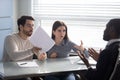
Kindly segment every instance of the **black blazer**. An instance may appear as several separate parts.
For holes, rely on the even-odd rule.
[[[96,65],[96,69],[88,69],[88,70],[85,76],[87,79],[88,80],[109,80],[109,78],[114,68],[117,58],[118,54],[119,54],[119,50],[118,50],[120,43],[120,42],[115,42],[113,43],[108,46],[101,52],[98,60]]]

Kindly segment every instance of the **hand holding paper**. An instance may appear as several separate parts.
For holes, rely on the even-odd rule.
[[[38,60],[43,60],[47,59],[47,56],[45,52],[40,52],[40,54],[38,56]]]
[[[48,35],[41,27],[38,27],[33,34],[30,39],[31,43],[35,46],[40,47],[38,48],[42,48],[42,50],[46,52],[51,48],[52,48],[55,43]]]

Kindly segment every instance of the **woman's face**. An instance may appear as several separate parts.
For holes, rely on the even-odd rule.
[[[53,32],[53,33],[55,37],[55,39],[62,39],[63,40],[66,34],[66,30],[65,26],[61,26],[59,27],[54,31]]]

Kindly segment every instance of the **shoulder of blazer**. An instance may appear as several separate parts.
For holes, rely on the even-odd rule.
[[[109,45],[109,48],[112,49],[119,48],[120,46],[120,41],[116,41],[118,42],[115,42]]]

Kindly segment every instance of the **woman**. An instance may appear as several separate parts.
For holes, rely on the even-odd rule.
[[[86,48],[83,48],[83,44],[82,42],[80,46],[79,46],[69,40],[67,32],[67,26],[63,23],[65,22],[59,21],[55,21],[52,28],[52,38],[55,42],[55,45],[47,52],[48,58],[63,58],[68,57],[71,50],[75,51],[76,52],[81,51],[81,50],[87,53],[88,52],[84,49]],[[46,78],[44,79],[49,80],[75,80],[74,74],[72,73],[68,73],[66,74],[62,74],[58,76],[46,76]]]
[[[81,50],[85,52],[86,54],[87,57],[87,52],[85,48],[83,48],[83,44],[81,40],[81,45],[79,46],[69,40],[67,32],[67,26],[63,23],[65,22],[59,21],[55,21],[52,28],[52,39],[55,41],[55,45],[47,52],[48,58],[59,58],[68,57],[71,50],[75,51],[73,52],[81,51]]]

